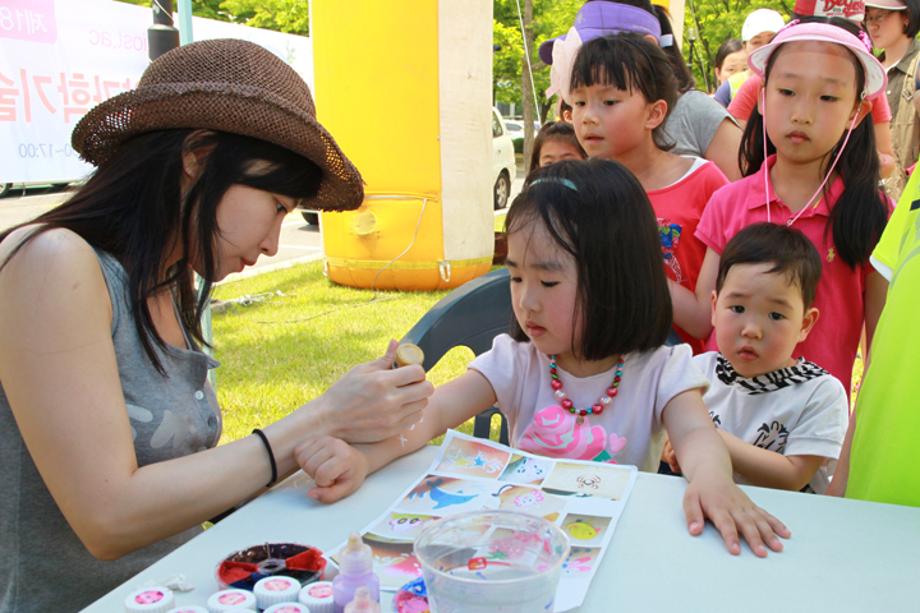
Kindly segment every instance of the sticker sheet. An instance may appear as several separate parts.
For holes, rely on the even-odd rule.
[[[467,511],[505,509],[540,516],[558,525],[569,538],[571,550],[565,561],[554,605],[555,612],[577,608],[583,601],[624,509],[637,477],[637,467],[606,463],[547,458],[526,453],[488,440],[476,438],[451,430],[447,434],[434,462],[382,515],[361,531],[363,541],[373,549],[375,569],[384,590],[394,591],[421,574],[420,564],[413,554],[413,541],[428,522]],[[344,543],[333,550],[330,557],[335,562]]]

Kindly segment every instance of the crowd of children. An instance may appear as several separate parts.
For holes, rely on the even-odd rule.
[[[685,509],[691,534],[708,518],[717,526],[731,551],[738,552],[740,534],[758,555],[782,548],[778,538],[790,534],[783,524],[751,503],[735,483],[841,495],[848,479],[853,488],[871,489],[872,470],[857,462],[848,474],[851,450],[871,447],[865,440],[878,435],[877,416],[862,437],[849,408],[853,366],[864,334],[864,358],[872,345],[898,252],[891,238],[886,268],[871,258],[894,205],[881,188],[869,99],[883,93],[887,74],[862,39],[827,18],[790,22],[748,56],[750,72],[763,85],[744,132],[738,156],[743,177],[731,183],[715,164],[697,156],[672,153],[675,144],[663,128],[681,93],[658,39],[626,31],[588,37],[577,52],[562,91],[572,128],[556,123],[543,129],[535,145],[531,172],[506,219],[514,330],[495,339],[492,349],[475,359],[465,374],[437,389],[425,409],[425,419],[405,437],[356,448],[329,438],[306,442],[298,451],[299,464],[318,481],[310,496],[329,502],[354,491],[369,473],[495,404],[509,421],[512,446],[549,456],[635,464],[643,470],[656,470],[659,460],[688,479]],[[670,343],[672,327],[684,343]]]

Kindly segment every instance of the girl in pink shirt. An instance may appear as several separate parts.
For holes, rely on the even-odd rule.
[[[763,78],[764,86],[758,107],[747,126],[742,143],[742,164],[746,177],[715,192],[695,233],[708,247],[694,294],[677,287],[675,321],[699,338],[707,338],[711,330],[711,303],[720,254],[727,241],[744,226],[763,221],[786,224],[802,231],[822,254],[823,270],[814,303],[821,315],[811,335],[797,347],[795,357],[803,356],[829,370],[849,390],[852,368],[864,323],[870,341],[884,301],[886,282],[869,264],[869,257],[884,228],[888,212],[887,200],[878,188],[878,165],[871,123],[864,120],[870,106],[865,99],[885,87],[885,71],[857,37],[829,23],[790,23],[768,45],[752,53],[749,60],[752,70]]]
[[[663,261],[667,275],[674,283],[693,291],[707,246],[694,235],[703,210],[711,195],[729,181],[714,163],[697,157],[676,155],[670,152],[673,145],[663,132],[663,126],[678,96],[677,82],[669,68],[668,58],[658,46],[638,34],[622,33],[592,40],[581,46],[572,69],[569,96],[573,109],[573,122],[579,141],[590,156],[620,162],[634,174],[646,192],[656,214]],[[679,328],[675,331],[683,341],[690,343],[695,353],[702,351],[704,343]]]

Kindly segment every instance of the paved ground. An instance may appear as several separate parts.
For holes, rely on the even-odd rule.
[[[278,253],[272,258],[261,257],[256,265],[240,273],[228,276],[224,282],[230,281],[322,258],[322,245],[320,232],[317,226],[307,224],[299,211],[288,215],[283,224]],[[29,220],[63,202],[68,196],[68,192],[47,193],[29,192],[24,196],[8,196],[0,199],[0,230]],[[519,178],[512,183],[511,200],[519,193],[523,182],[519,171]],[[502,210],[495,213],[500,214],[506,211]]]

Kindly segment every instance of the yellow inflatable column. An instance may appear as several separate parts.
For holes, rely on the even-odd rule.
[[[333,282],[356,287],[425,290],[454,287],[489,270],[493,249],[491,106],[492,3],[488,0],[407,0],[384,2],[377,0],[315,0],[310,3],[316,103],[319,118],[362,173],[366,184],[366,200],[356,212],[323,213],[321,220],[327,274]]]

